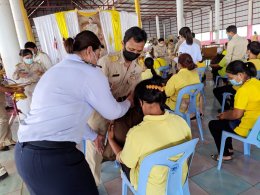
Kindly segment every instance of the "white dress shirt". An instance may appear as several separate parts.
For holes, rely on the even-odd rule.
[[[179,49],[179,55],[183,53],[187,53],[187,54],[191,55],[192,58],[194,63],[196,64],[197,62],[202,60],[201,50],[199,46],[199,45],[194,42],[193,43],[192,45],[188,45],[185,40],[180,46]]]
[[[127,100],[118,104],[111,93],[108,81],[100,68],[92,66],[83,62],[79,56],[75,54],[72,54],[67,56],[64,60],[54,66],[45,73],[40,80],[37,85],[34,92],[30,111],[27,117],[20,126],[18,132],[18,138],[19,142],[38,141],[46,140],[49,141],[70,141],[78,143],[85,139],[96,140],[97,134],[88,127],[87,121],[93,110],[93,109],[100,113],[105,119],[113,120],[121,117],[127,112],[130,106],[130,102]]]

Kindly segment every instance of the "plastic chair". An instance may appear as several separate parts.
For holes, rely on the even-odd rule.
[[[198,74],[199,74],[200,80],[202,83],[202,78],[205,73],[206,69],[206,67],[199,67],[201,68],[197,68]]]
[[[190,118],[190,114],[195,113],[200,135],[202,141],[204,140],[203,135],[202,125],[201,120],[199,109],[198,110],[196,98],[199,93],[201,93],[204,87],[203,83],[200,83],[198,84],[187,86],[181,89],[178,94],[177,99],[176,106],[174,112],[176,114],[180,116],[185,119],[189,126],[191,126]],[[183,97],[183,96],[187,94],[188,94],[190,99],[188,107],[187,112],[181,112],[181,110],[180,110]]]
[[[205,73],[206,69],[206,67],[199,67],[201,68],[197,68],[198,73],[200,78],[201,83],[202,82],[202,78]],[[204,103],[206,103],[206,98],[204,88],[203,89],[201,93],[203,97]]]
[[[229,97],[233,95],[234,94],[226,92],[222,94],[224,95],[223,96],[221,108],[221,112],[224,112],[225,104],[227,97]]]
[[[169,70],[170,72],[171,66],[169,65],[165,65],[167,66],[161,66],[157,69],[161,72],[162,72],[162,78],[165,79],[167,78],[168,74]]]
[[[193,139],[193,140],[186,142],[182,144],[165,149],[159,151],[151,154],[145,157],[141,164],[140,168],[138,184],[138,188],[136,191],[130,182],[127,178],[123,171],[121,171],[122,183],[122,195],[127,195],[127,188],[129,187],[133,194],[137,195],[146,195],[146,188],[150,172],[153,167],[158,165],[168,167],[169,171],[168,176],[166,183],[166,195],[184,195],[182,194],[188,195],[190,194],[189,190],[188,179],[189,169],[188,171],[187,178],[183,186],[182,183],[182,167],[185,162],[187,162],[188,158],[191,157],[190,159],[189,168],[195,151],[195,147],[199,139]],[[169,160],[170,158],[183,153],[183,154],[178,160],[174,161]]]
[[[256,78],[259,79],[260,79],[260,69],[259,71],[258,69]]]
[[[231,133],[229,132],[223,131],[222,135],[220,152],[219,156],[218,169],[219,171],[221,168],[225,144],[228,137],[234,138],[234,139],[242,141],[244,144],[244,155],[246,155],[250,156],[250,146],[251,144],[256,145],[259,149],[260,147],[260,141],[258,138],[258,137],[260,133],[260,116],[249,133],[247,137],[245,138],[236,134]]]
[[[216,76],[215,84],[214,88],[216,88],[218,85],[219,79],[225,79],[229,78],[225,75],[226,76]]]

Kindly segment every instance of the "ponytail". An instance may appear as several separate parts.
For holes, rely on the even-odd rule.
[[[73,52],[73,47],[74,39],[69,37],[68,39],[64,39],[64,46],[67,53],[72,54]]]
[[[157,77],[158,76],[156,72],[156,70],[155,72],[153,65],[154,67],[154,62],[153,58],[149,57],[145,59],[144,63],[147,69],[150,69],[153,76],[153,77]]]
[[[182,65],[181,66],[184,68],[187,68],[189,70],[195,70],[193,69],[197,68],[197,66],[193,61],[192,57],[188,54],[186,53],[181,54],[178,58],[178,63]]]
[[[246,76],[252,77],[256,77],[257,73],[257,72],[256,68],[254,64],[250,62],[243,62],[239,60],[235,60],[237,61],[234,61],[229,64],[228,65],[226,69],[226,72],[231,74],[235,75],[239,73],[244,73],[248,75]]]
[[[180,29],[179,34],[183,37],[185,38],[186,42],[188,45],[192,45],[193,43],[193,37],[191,31],[189,27],[184,27]]]
[[[91,46],[93,50],[94,51],[100,48],[101,47],[101,43],[97,36],[93,33],[93,32],[85,30],[76,35],[77,36],[73,39],[74,38],[68,38],[68,39],[64,41],[64,46],[66,50],[69,54],[73,54],[72,53],[81,51]]]

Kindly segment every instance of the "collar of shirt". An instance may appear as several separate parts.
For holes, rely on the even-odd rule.
[[[166,112],[162,115],[145,115],[143,121],[159,121],[164,120],[168,117],[170,113],[168,111],[164,111]]]
[[[232,39],[236,39],[240,37],[238,36],[240,35],[236,34],[232,37],[231,41]]]

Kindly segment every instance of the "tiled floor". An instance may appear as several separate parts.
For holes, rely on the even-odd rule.
[[[205,109],[205,116],[203,120],[205,142],[199,142],[196,149],[196,153],[191,168],[189,182],[190,191],[192,195],[205,195],[209,194],[216,195],[231,195],[235,194],[248,195],[260,195],[260,150],[252,147],[250,158],[243,155],[243,146],[240,142],[234,141],[234,145],[235,153],[233,161],[227,163],[223,163],[222,171],[217,171],[216,167],[217,163],[210,158],[210,154],[217,152],[212,138],[209,132],[207,125],[210,120],[216,118],[217,110],[219,107],[218,103],[214,99],[212,93],[212,83],[208,81],[206,88],[206,93],[207,101]],[[6,167],[10,175],[9,177],[4,180],[0,181],[0,195],[25,195],[29,194],[24,184],[18,175],[14,163],[13,150],[5,152],[0,152],[0,163]],[[113,162],[107,162],[103,163],[102,172],[102,178],[103,184],[98,187],[100,195],[121,195],[121,182],[119,170],[115,167]],[[192,122],[193,137],[200,137],[195,122]],[[15,134],[18,125],[13,126],[13,133]]]

